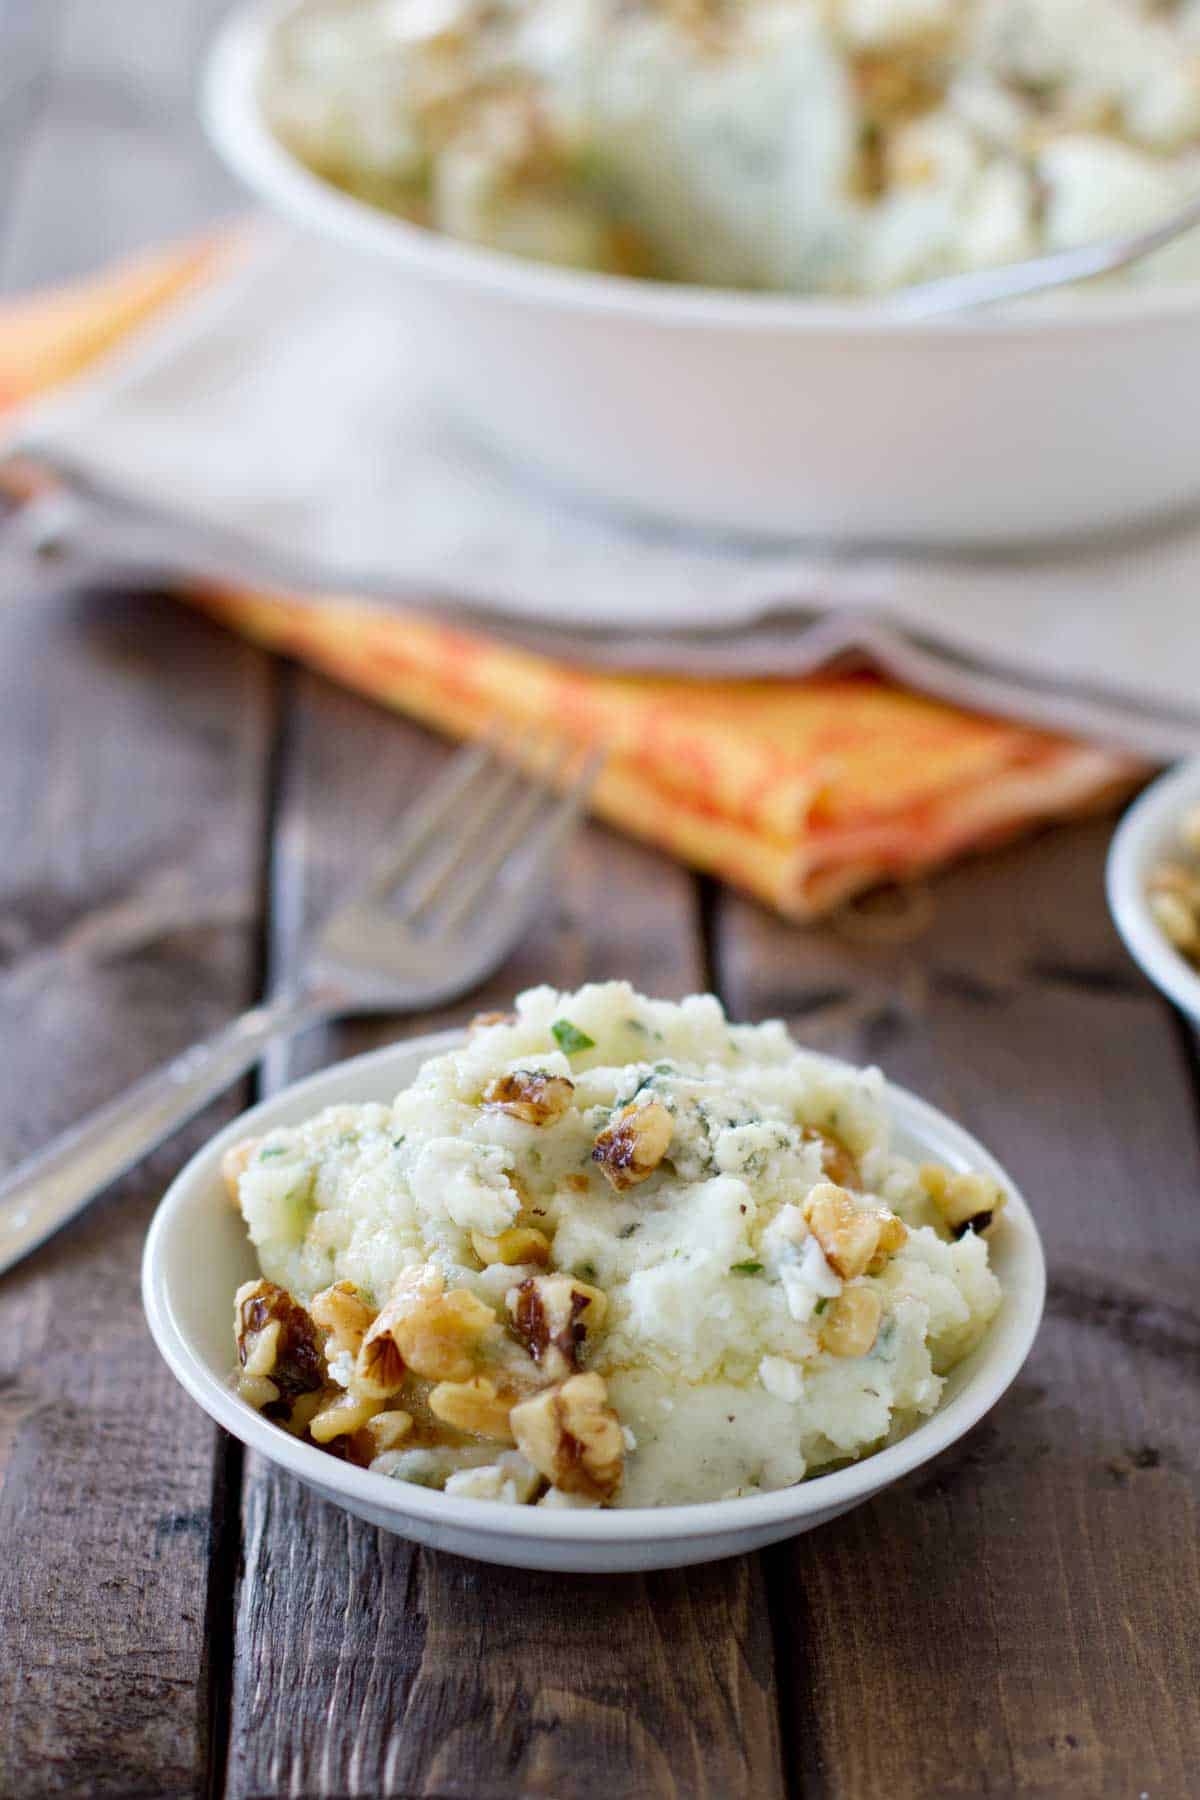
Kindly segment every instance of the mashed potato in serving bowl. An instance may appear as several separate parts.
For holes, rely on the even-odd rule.
[[[1152,224],[1185,201],[1200,184],[1200,2],[1159,6],[1143,0],[308,0],[278,22],[263,72],[260,97],[272,130],[308,167],[358,197],[455,238],[549,263],[719,287],[837,295],[877,293],[937,275],[995,265]],[[1200,233],[1135,272],[1135,278],[1200,275]]]
[[[408,408],[419,391],[475,436],[550,483],[630,515],[721,533],[861,546],[1023,544],[1115,528],[1188,506],[1200,492],[1200,410],[1180,405],[1200,369],[1200,232],[1161,253],[1131,277],[938,321],[897,317],[886,296],[912,280],[1006,261],[1157,218],[1196,182],[1200,167],[1195,50],[1200,0],[1164,9],[1115,0],[752,0],[717,8],[603,0],[341,0],[247,0],[223,26],[208,62],[203,108],[216,146],[257,195],[325,246],[317,267],[350,313],[368,292],[381,325],[347,354],[374,363],[378,405]]]
[[[992,1407],[1024,1364],[1040,1319],[1046,1277],[1036,1227],[1006,1172],[961,1128],[903,1089],[793,1045],[779,1026],[731,1027],[709,998],[664,1006],[614,983],[563,996],[540,989],[523,1000],[517,1020],[400,1042],[321,1071],[265,1100],[198,1151],[164,1195],[145,1243],[142,1288],[150,1330],[171,1371],[208,1415],[268,1460],[371,1524],[438,1548],[521,1567],[600,1571],[674,1567],[754,1549],[833,1519],[950,1446]]]
[[[990,1174],[916,1164],[894,1150],[881,1074],[846,1070],[797,1048],[781,1025],[731,1026],[713,997],[652,1002],[617,981],[567,994],[538,988],[520,996],[514,1016],[478,1022],[464,1045],[430,1059],[392,1104],[338,1105],[229,1150],[224,1169],[263,1271],[239,1289],[234,1316],[242,1396],[285,1429],[378,1473],[469,1497],[548,1506],[655,1507],[764,1494],[895,1441],[937,1408],[946,1374],[981,1341],[1002,1300],[988,1257],[988,1233],[1004,1229],[1005,1190]]]

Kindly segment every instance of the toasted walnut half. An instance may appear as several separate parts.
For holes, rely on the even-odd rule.
[[[429,1407],[435,1417],[459,1430],[511,1443],[512,1433],[509,1418],[514,1396],[499,1393],[494,1383],[485,1377],[477,1376],[465,1382],[443,1382],[434,1387],[429,1396]]]
[[[442,1274],[434,1266],[427,1265],[407,1272],[396,1285],[393,1294],[365,1336],[356,1366],[354,1384],[359,1391],[388,1395],[398,1390],[406,1366],[419,1376],[441,1381],[464,1381],[474,1373],[477,1354],[486,1338],[499,1332],[493,1310],[464,1288],[445,1292]]]
[[[822,1323],[820,1339],[823,1348],[834,1356],[849,1358],[865,1356],[872,1349],[879,1331],[883,1310],[882,1296],[874,1288],[857,1285],[848,1287],[831,1303]]]
[[[348,1281],[340,1281],[314,1295],[309,1307],[311,1318],[326,1334],[326,1356],[347,1353],[357,1358],[365,1334],[375,1318],[375,1311],[362,1300],[354,1284]]]
[[[535,1126],[546,1126],[561,1118],[569,1108],[575,1090],[573,1082],[565,1077],[534,1070],[518,1070],[495,1077],[484,1091],[481,1103]]]
[[[236,1208],[240,1205],[239,1185],[241,1176],[251,1161],[262,1140],[256,1136],[244,1140],[226,1150],[221,1159],[221,1174],[229,1199]]]
[[[512,1266],[528,1263],[546,1264],[550,1255],[550,1240],[544,1233],[536,1228],[513,1227],[493,1238],[479,1232],[471,1232],[472,1247],[482,1263],[489,1265],[497,1263]]]
[[[587,1336],[602,1325],[608,1302],[602,1291],[574,1277],[562,1273],[527,1278],[509,1293],[508,1302],[514,1329],[541,1370],[549,1379],[560,1380],[578,1370]]]
[[[665,1105],[656,1098],[627,1105],[594,1140],[592,1157],[614,1189],[622,1191],[647,1179],[659,1166],[669,1146],[673,1131],[673,1119]]]
[[[606,1383],[597,1373],[575,1375],[511,1409],[510,1420],[517,1446],[530,1462],[562,1492],[599,1500],[612,1499],[622,1482],[625,1446],[619,1418],[608,1403]]]
[[[981,1236],[989,1229],[1006,1204],[1007,1196],[1000,1184],[982,1173],[954,1173],[940,1164],[924,1164],[918,1171],[920,1181],[954,1237],[961,1238],[969,1228]]]
[[[842,1280],[852,1280],[872,1268],[877,1269],[906,1240],[907,1230],[902,1221],[886,1207],[856,1202],[847,1191],[830,1183],[821,1183],[812,1189],[804,1204],[804,1215],[830,1266]]]
[[[270,1415],[285,1415],[298,1396],[323,1386],[324,1366],[317,1334],[309,1315],[284,1289],[262,1278],[241,1285],[235,1296],[234,1330],[242,1376],[238,1386],[243,1398]]]

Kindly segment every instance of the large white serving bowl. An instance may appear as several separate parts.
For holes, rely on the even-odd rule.
[[[867,305],[726,292],[558,270],[452,241],[348,197],[304,168],[268,131],[258,103],[258,83],[270,26],[295,0],[260,0],[227,22],[209,61],[203,101],[209,130],[224,157],[258,195],[312,233],[341,245],[394,291],[397,327],[418,342],[423,371],[476,432],[558,483],[621,508],[711,528],[784,537],[927,544],[1012,542],[1072,535],[1178,509],[1200,493],[1200,332],[1200,285],[1075,294],[1012,313],[921,324],[891,321]]]
[[[253,1411],[233,1390],[232,1298],[239,1284],[259,1272],[242,1220],[228,1202],[219,1171],[223,1151],[249,1133],[300,1122],[325,1105],[387,1100],[412,1080],[423,1060],[462,1041],[462,1033],[413,1039],[338,1065],[287,1089],[231,1124],[191,1160],[164,1196],[148,1234],[143,1263],[143,1298],[151,1332],[170,1369],[195,1401],[219,1424],[323,1496],[385,1530],[443,1550],[519,1567],[605,1572],[680,1566],[753,1550],[835,1518],[948,1447],[995,1404],[1025,1362],[1041,1317],[1046,1279],[1040,1241],[1029,1210],[1003,1171],[971,1136],[928,1105],[900,1089],[889,1090],[898,1150],[916,1157],[987,1171],[1006,1185],[1012,1199],[991,1241],[993,1264],[1005,1291],[1001,1309],[982,1344],[950,1375],[939,1411],[898,1443],[863,1461],[786,1490],[728,1501],[652,1509],[557,1511],[448,1496],[349,1465],[294,1438]]]
[[[1200,806],[1200,758],[1188,762],[1160,777],[1129,807],[1112,839],[1107,862],[1106,879],[1110,911],[1127,948],[1146,974],[1181,1011],[1200,1027],[1200,975],[1170,943],[1148,909],[1148,882],[1153,867],[1164,858],[1179,860],[1178,829],[1185,812]]]

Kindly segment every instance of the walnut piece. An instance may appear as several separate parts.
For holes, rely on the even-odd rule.
[[[980,1235],[988,1231],[1006,1204],[1007,1196],[999,1183],[981,1173],[956,1173],[938,1164],[923,1164],[918,1171],[919,1179],[955,1239],[961,1238],[969,1228]]]
[[[602,1325],[607,1309],[607,1297],[598,1289],[568,1274],[555,1274],[529,1277],[509,1292],[508,1301],[515,1331],[544,1375],[559,1381],[578,1370],[588,1335]]]
[[[348,1281],[340,1281],[314,1295],[309,1307],[310,1314],[316,1325],[326,1332],[326,1358],[345,1353],[357,1358],[365,1335],[374,1320],[375,1312],[361,1299],[354,1284]]]
[[[819,1183],[811,1190],[802,1206],[803,1215],[830,1266],[839,1277],[848,1279],[863,1272],[876,1249],[878,1234],[868,1216],[859,1212],[848,1192],[832,1183]]]
[[[518,1447],[528,1460],[562,1492],[597,1500],[610,1500],[619,1489],[623,1476],[625,1446],[619,1418],[608,1403],[606,1383],[597,1373],[578,1374],[512,1408],[509,1421]]]
[[[890,1259],[907,1241],[908,1229],[901,1219],[887,1208],[879,1208],[880,1227],[877,1248],[867,1268],[867,1274],[876,1275],[881,1273]]]
[[[238,1357],[242,1372],[238,1392],[270,1417],[286,1416],[296,1398],[323,1386],[324,1365],[316,1330],[307,1312],[283,1288],[263,1278],[243,1284],[235,1295],[234,1326]]]
[[[565,1077],[534,1070],[517,1070],[494,1078],[483,1092],[482,1104],[535,1126],[545,1126],[556,1122],[569,1109],[575,1090],[573,1082]]]
[[[832,1183],[844,1188],[858,1189],[862,1182],[861,1173],[856,1159],[843,1142],[833,1134],[823,1129],[804,1126],[801,1135],[804,1142],[820,1142],[823,1171]]]
[[[309,1424],[309,1432],[315,1443],[325,1445],[337,1438],[349,1436],[366,1426],[382,1409],[382,1400],[375,1396],[338,1392],[314,1415]]]
[[[459,1430],[494,1439],[513,1442],[509,1418],[514,1396],[498,1393],[495,1383],[483,1376],[476,1376],[467,1381],[439,1383],[429,1394],[429,1407],[435,1417]]]
[[[424,1265],[402,1274],[389,1300],[364,1337],[355,1370],[354,1385],[361,1392],[388,1395],[400,1388],[406,1366],[416,1374],[437,1381],[465,1381],[474,1373],[477,1356],[487,1338],[500,1332],[494,1312],[482,1301],[465,1289],[444,1290],[443,1276],[433,1265]]]
[[[831,1268],[842,1280],[851,1280],[870,1270],[876,1271],[907,1239],[907,1230],[902,1221],[886,1207],[858,1202],[844,1189],[830,1183],[820,1183],[813,1188],[804,1203],[803,1213]]]
[[[499,1025],[515,1024],[517,1015],[513,1012],[495,1011],[483,1011],[473,1016],[468,1025],[468,1035],[473,1036],[483,1030]]]
[[[866,1356],[875,1343],[883,1313],[883,1300],[877,1290],[868,1286],[856,1285],[848,1287],[832,1302],[822,1323],[820,1338],[822,1347],[835,1357],[851,1358]]]
[[[673,1131],[673,1119],[665,1105],[657,1098],[629,1104],[595,1137],[591,1159],[598,1164],[612,1187],[620,1192],[647,1179],[659,1166],[669,1146]]]
[[[499,1263],[510,1266],[532,1263],[546,1264],[550,1255],[550,1241],[542,1231],[532,1227],[512,1227],[493,1238],[479,1232],[471,1232],[472,1247],[482,1263],[488,1265]]]
[[[366,1429],[370,1436],[374,1455],[396,1448],[412,1430],[413,1419],[411,1414],[401,1409],[389,1409],[377,1413],[366,1422]]]

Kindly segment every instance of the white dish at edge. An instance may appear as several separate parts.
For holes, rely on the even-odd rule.
[[[1200,494],[1200,408],[1185,403],[1200,381],[1200,286],[1192,284],[1053,296],[1029,308],[909,323],[861,303],[732,292],[562,270],[455,241],[353,199],[313,174],[279,144],[262,118],[256,89],[271,25],[297,0],[255,0],[225,22],[208,64],[203,104],[210,135],[233,170],[270,206],[355,256],[386,285],[447,405],[480,435],[555,482],[635,514],[766,537],[901,544],[997,544],[1062,538],[1178,510]]]
[[[687,1506],[564,1512],[448,1496],[343,1463],[265,1420],[233,1392],[232,1298],[239,1283],[259,1272],[244,1224],[227,1199],[219,1173],[222,1152],[247,1134],[299,1123],[327,1104],[389,1100],[412,1079],[423,1060],[463,1040],[456,1032],[417,1038],[337,1065],[286,1089],[233,1122],[192,1158],[167,1191],[152,1221],[143,1258],[143,1300],[153,1338],[172,1372],[191,1396],[218,1424],[326,1498],[380,1528],[442,1550],[511,1566],[612,1573],[681,1566],[749,1551],[821,1525],[877,1493],[954,1443],[994,1405],[1022,1368],[1036,1334],[1044,1301],[1045,1273],[1041,1243],[1029,1210],[1004,1171],[971,1136],[920,1099],[889,1085],[897,1148],[903,1153],[992,1174],[1009,1190],[1010,1204],[989,1245],[1005,1299],[983,1342],[949,1375],[940,1409],[899,1442],[848,1467],[789,1488],[757,1496]]]
[[[1146,885],[1153,865],[1164,857],[1179,854],[1177,831],[1184,812],[1200,804],[1200,759],[1192,760],[1156,779],[1128,809],[1114,834],[1107,861],[1106,880],[1109,907],[1124,943],[1145,974],[1186,1015],[1200,1027],[1200,975],[1169,942],[1149,910]]]

